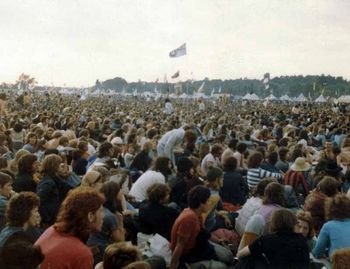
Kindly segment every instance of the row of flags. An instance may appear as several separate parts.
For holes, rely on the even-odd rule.
[[[269,82],[270,82],[270,73],[265,73],[263,77],[262,83],[264,84],[265,90],[270,90],[270,94],[273,94],[273,90],[271,89],[270,88]],[[324,95],[325,89],[325,88],[327,85],[327,83],[323,82],[322,85],[321,95]],[[313,92],[316,92],[316,82],[313,82]],[[336,91],[336,95],[337,97],[339,93],[337,89]],[[311,100],[311,94],[309,91],[309,97]]]

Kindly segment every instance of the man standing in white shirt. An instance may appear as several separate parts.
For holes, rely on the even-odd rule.
[[[171,115],[174,111],[174,109],[169,99],[166,99],[165,102],[165,108],[164,113],[168,115]]]
[[[158,156],[164,156],[169,158],[172,162],[174,167],[176,167],[175,159],[175,155],[176,149],[178,149],[182,144],[187,143],[195,143],[196,139],[196,135],[194,131],[190,130],[185,131],[184,128],[180,127],[182,128],[174,129],[164,134],[160,140],[159,141],[157,146],[157,150]]]
[[[205,110],[205,105],[203,101],[201,100],[199,100],[199,110],[200,112],[204,112]]]

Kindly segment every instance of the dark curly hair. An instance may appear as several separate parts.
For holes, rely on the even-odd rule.
[[[21,156],[18,162],[18,173],[21,174],[28,174],[32,175],[33,173],[33,169],[32,167],[34,162],[37,161],[37,157],[33,154],[29,154]]]
[[[156,158],[153,164],[153,168],[151,168],[155,171],[158,171],[162,173],[162,174],[166,176],[167,175],[171,173],[171,171],[169,167],[170,159],[167,157],[161,156]]]
[[[232,171],[236,170],[237,166],[237,159],[235,157],[231,156],[227,158],[226,158],[223,164],[223,169],[225,172]]]
[[[113,145],[112,144],[108,142],[105,142],[101,144],[98,151],[98,157],[101,158],[108,156],[109,152],[109,150],[113,148]]]
[[[344,194],[338,194],[334,197],[326,199],[325,206],[325,215],[327,220],[342,220],[348,218],[350,218],[350,199]]]
[[[153,203],[159,204],[161,200],[164,200],[169,193],[170,195],[170,188],[167,184],[155,183],[147,189],[147,192],[148,200]]]
[[[17,133],[21,132],[23,128],[22,124],[18,122],[16,123],[15,124],[13,128],[13,130]]]
[[[81,187],[70,191],[65,199],[62,204],[54,227],[58,232],[68,233],[73,235],[77,237],[84,242],[88,237],[91,231],[88,216],[90,212],[94,213],[104,204],[105,200],[102,194],[97,191],[90,188],[85,188]]]
[[[7,207],[6,214],[7,224],[10,226],[18,227],[22,227],[29,219],[31,215],[31,211],[36,207],[39,207],[40,203],[40,199],[39,198],[35,193],[31,192],[22,192],[12,198],[11,198],[9,202]]]
[[[205,204],[208,200],[210,196],[210,190],[206,187],[199,185],[200,186],[196,186],[189,191],[187,198],[188,204],[190,209],[196,209],[200,207],[202,205],[200,204]]]
[[[309,227],[309,231],[307,237],[308,239],[312,239],[313,235],[314,235],[313,230],[313,222],[312,217],[310,212],[302,210],[298,210],[296,214],[297,219],[303,221],[307,223]]]

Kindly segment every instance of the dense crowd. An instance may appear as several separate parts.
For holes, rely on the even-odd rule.
[[[27,92],[19,96],[13,93],[0,95],[0,268],[71,268],[82,269],[167,268],[310,268],[348,268],[350,263],[350,121],[348,109],[343,106],[273,102],[268,103],[227,100],[177,100],[106,96],[91,97],[83,100],[79,95]],[[158,249],[151,244],[157,240],[156,233],[169,242]]]

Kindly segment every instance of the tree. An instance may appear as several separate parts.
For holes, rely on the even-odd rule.
[[[19,90],[21,90],[25,91],[34,89],[34,88],[37,83],[36,79],[33,77],[32,77],[29,75],[22,73],[19,77],[16,82],[16,85]]]

